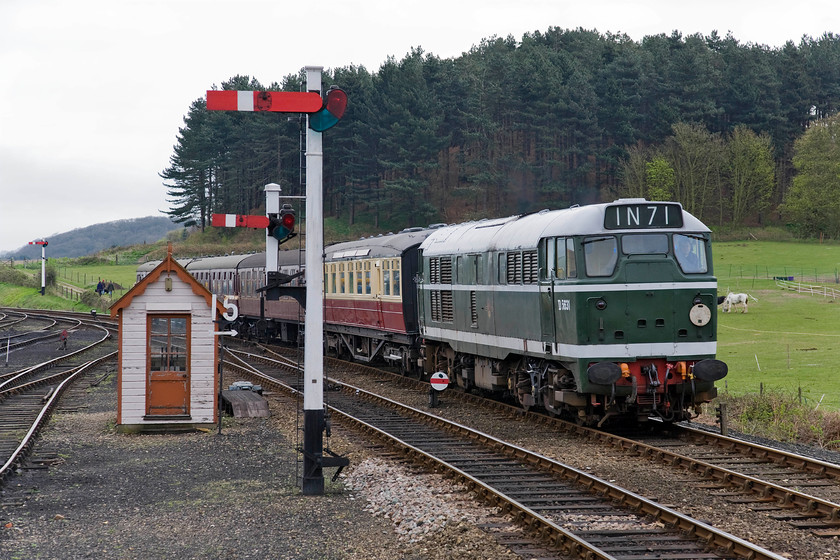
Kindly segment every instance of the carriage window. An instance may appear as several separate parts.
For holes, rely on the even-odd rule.
[[[632,255],[633,254],[667,254],[668,250],[668,242],[666,234],[631,234],[622,236],[622,250],[624,254]]]
[[[615,237],[608,236],[586,238],[582,243],[584,251],[584,257],[587,277],[598,277],[609,276],[613,274],[617,261],[617,242]]]
[[[392,270],[393,286],[393,296],[400,296],[400,270]]]
[[[676,234],[673,236],[674,250],[674,254],[676,259],[684,273],[707,273],[708,267],[704,239],[698,236]]]

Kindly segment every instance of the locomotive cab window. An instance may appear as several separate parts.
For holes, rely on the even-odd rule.
[[[666,255],[668,252],[668,239],[666,234],[628,234],[623,236],[621,240],[622,252],[627,255],[642,254],[657,254]]]
[[[590,277],[602,277],[611,276],[615,269],[617,262],[617,239],[612,236],[588,237],[582,242],[584,254],[584,258],[586,275]]]
[[[548,238],[541,241],[542,253],[541,258],[545,258],[540,267],[540,276],[542,280],[554,279],[563,280],[563,279],[576,277],[575,257],[573,240],[568,238]]]
[[[708,264],[704,237],[691,235],[673,234],[674,255],[679,265],[683,272],[688,274],[695,273],[704,273],[708,272]]]
[[[565,277],[572,278],[576,278],[577,276],[576,256],[575,249],[574,240],[568,237],[565,241],[566,252],[565,250],[566,257],[565,260],[566,266]],[[561,246],[558,240],[558,255]]]

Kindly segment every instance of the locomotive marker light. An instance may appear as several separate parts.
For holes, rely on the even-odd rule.
[[[708,324],[711,319],[711,310],[705,305],[701,303],[696,303],[691,309],[689,313],[690,322],[696,326],[700,327]]]
[[[429,407],[434,408],[438,406],[438,394],[449,386],[449,377],[443,372],[435,372],[430,378],[429,401]]]
[[[46,260],[45,253],[45,249],[49,242],[45,240],[41,240],[39,241],[29,242],[29,245],[40,245],[42,250],[41,262],[41,288],[40,292],[42,296],[45,295],[45,266]]]

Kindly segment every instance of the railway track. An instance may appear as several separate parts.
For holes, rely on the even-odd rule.
[[[673,469],[690,473],[703,481],[700,488],[718,493],[731,503],[745,504],[753,510],[762,512],[772,519],[785,521],[792,526],[820,537],[840,537],[840,465],[809,456],[794,453],[749,441],[738,439],[688,425],[675,425],[657,435],[639,435],[629,437],[581,426],[476,395],[454,391],[446,397],[460,399],[513,418],[522,418],[539,426],[547,427],[553,432],[572,434],[631,455],[642,457]],[[429,384],[358,364],[341,363],[358,373],[376,376],[410,389],[425,391]]]
[[[7,362],[0,374],[0,481],[21,465],[31,451],[38,434],[58,405],[60,396],[74,383],[92,371],[101,363],[115,358],[116,354],[111,338],[111,330],[106,326],[69,317],[50,317],[26,313],[21,319],[21,323],[32,321],[54,321],[50,328],[35,340],[25,340],[26,344],[17,344],[12,353],[11,368]],[[72,342],[68,348],[60,348],[56,342],[63,329],[70,329]],[[11,349],[11,343],[7,342],[6,347]]]
[[[773,553],[580,470],[482,433],[344,383],[332,382],[335,390],[329,397],[331,410],[370,435],[397,447],[416,460],[461,480],[473,494],[506,513],[561,553],[581,558],[702,558],[783,558]],[[299,379],[291,361],[231,351],[231,359],[225,366],[253,379],[265,387],[294,392]]]

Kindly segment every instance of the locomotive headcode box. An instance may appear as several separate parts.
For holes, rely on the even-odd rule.
[[[680,204],[661,204],[646,202],[607,206],[604,213],[604,229],[637,229],[660,228],[679,228],[683,227],[682,210]]]

